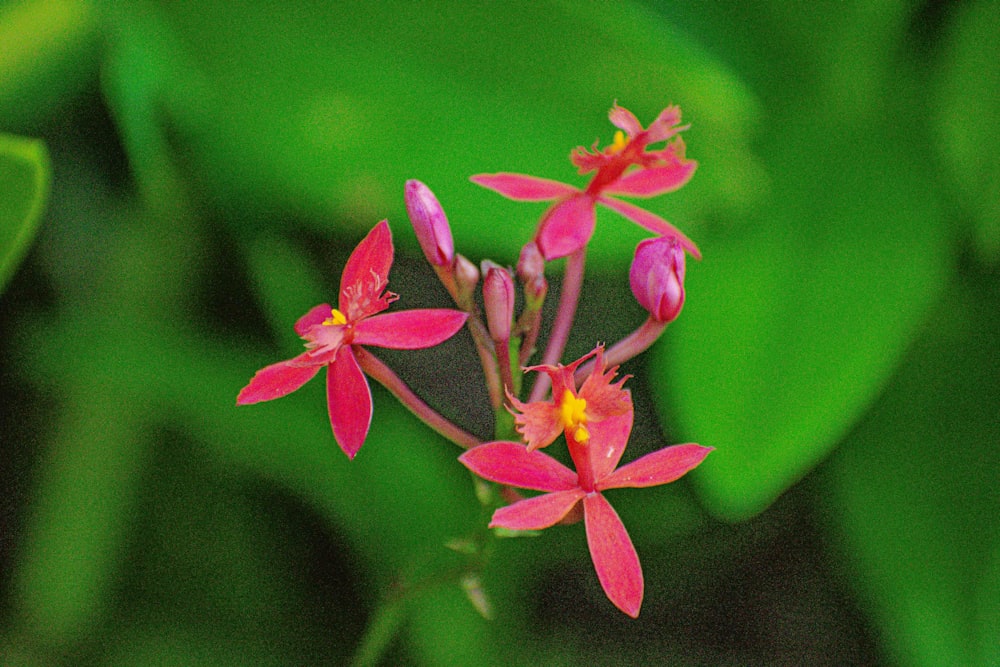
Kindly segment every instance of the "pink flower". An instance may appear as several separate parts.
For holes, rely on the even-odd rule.
[[[500,484],[545,492],[499,509],[494,513],[489,527],[502,527],[513,530],[540,530],[556,524],[582,504],[588,547],[601,585],[612,604],[633,618],[638,616],[643,597],[643,575],[637,554],[623,523],[602,492],[610,488],[656,486],[674,481],[699,464],[712,449],[693,444],[671,446],[646,455],[616,470],[631,431],[633,416],[631,403],[627,412],[592,425],[589,440],[585,443],[569,439],[569,450],[576,469],[576,473],[543,452],[533,451],[518,443],[498,441],[475,447],[462,455],[459,460],[480,477]]]
[[[338,310],[326,304],[316,306],[298,320],[294,329],[306,342],[307,351],[293,359],[270,365],[257,372],[248,385],[238,394],[237,405],[245,405],[282,397],[301,387],[323,367],[327,367],[327,402],[334,437],[347,456],[352,460],[364,442],[372,417],[372,400],[369,386],[355,356],[354,349],[367,345],[398,349],[416,349],[434,346],[453,336],[465,323],[467,313],[445,309],[420,309],[381,314],[399,296],[385,290],[394,252],[389,225],[383,219],[359,244],[349,258],[342,274]]]
[[[683,305],[685,295],[683,286],[685,271],[685,262],[684,251],[676,239],[669,237],[657,237],[641,241],[637,246],[630,272],[630,284],[635,297],[657,322],[665,323],[674,320],[679,314]]]
[[[511,403],[518,412],[514,414],[517,430],[524,438],[530,451],[553,443],[560,433],[565,433],[567,440],[572,440],[585,444],[590,436],[591,424],[612,417],[621,415],[632,409],[628,392],[621,388],[628,376],[613,382],[618,366],[605,371],[602,345],[567,366],[559,365],[555,366],[541,365],[524,369],[547,372],[552,382],[552,400],[524,403],[510,396]],[[574,374],[577,368],[590,357],[595,357],[594,369],[578,390],[575,383]]]
[[[594,230],[596,205],[600,203],[659,235],[675,237],[696,259],[701,256],[694,243],[672,225],[658,216],[630,203],[616,199],[612,195],[650,197],[680,189],[691,177],[697,164],[684,158],[684,142],[679,136],[680,111],[678,107],[667,107],[645,130],[631,112],[616,104],[610,111],[609,119],[619,129],[612,144],[600,151],[595,144],[589,151],[580,146],[571,153],[571,160],[581,174],[595,172],[588,186],[582,190],[570,185],[547,179],[512,173],[482,174],[471,177],[472,181],[514,200],[531,201],[555,200],[555,204],[546,211],[540,222],[535,239],[546,261],[572,254],[587,244]],[[649,145],[675,138],[659,150],[647,150]]]

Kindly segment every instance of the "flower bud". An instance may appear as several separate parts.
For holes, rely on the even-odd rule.
[[[630,272],[630,280],[631,288],[637,300],[650,314],[656,320],[663,323],[670,322],[678,316],[684,301],[684,286],[685,262],[684,249],[674,237],[661,236],[644,240],[638,244]]]
[[[513,281],[509,272],[505,269],[489,261],[484,261],[482,267],[485,276],[483,283],[483,296],[485,312],[490,336],[496,342],[505,343],[510,340],[515,296]]]
[[[429,188],[418,180],[407,180],[405,187],[405,199],[407,211],[419,243],[427,260],[434,266],[450,266],[454,260],[454,246],[451,231],[443,209],[435,196]]]
[[[547,283],[544,273],[545,261],[535,242],[529,242],[522,249],[517,267],[517,274],[522,283],[526,300],[526,309],[533,310],[540,308],[547,292]]]
[[[457,293],[456,300],[462,309],[469,311],[472,309],[474,301],[474,294],[475,288],[479,281],[480,275],[479,269],[469,260],[461,254],[455,256],[455,265],[454,270],[455,280],[457,287]]]

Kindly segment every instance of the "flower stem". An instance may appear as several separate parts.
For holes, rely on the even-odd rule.
[[[557,313],[541,364],[553,365],[559,362],[567,342],[579,300],[583,279],[586,247],[584,247],[568,256],[562,286],[560,292],[560,300]],[[539,373],[531,392],[529,402],[542,401],[551,383],[547,373]]]
[[[668,323],[656,320],[651,315],[640,327],[605,351],[603,356],[605,365],[610,366],[619,365],[637,356],[651,346],[659,337],[665,329]],[[577,369],[574,377],[578,384],[584,381],[594,369],[595,360],[590,360]]]
[[[401,596],[395,596],[383,601],[376,610],[366,629],[350,663],[351,667],[374,667],[383,658],[405,617],[405,608],[406,598]]]
[[[466,449],[482,444],[479,439],[459,427],[429,406],[421,399],[399,378],[397,374],[371,353],[359,346],[353,346],[352,349],[360,366],[365,373],[380,383],[417,417],[437,433],[461,447]]]

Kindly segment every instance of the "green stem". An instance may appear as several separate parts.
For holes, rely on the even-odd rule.
[[[406,604],[407,600],[404,596],[396,595],[385,598],[375,611],[349,664],[353,667],[373,667],[378,664],[389,648],[406,616]]]

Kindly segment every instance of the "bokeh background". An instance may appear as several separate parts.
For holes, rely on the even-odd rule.
[[[0,663],[7,665],[335,665],[377,657],[386,665],[1000,665],[1000,262],[1000,2],[983,0],[680,3],[658,2],[279,2],[12,0],[0,3],[0,561]],[[688,187],[648,204],[699,242],[705,260],[689,264],[685,312],[649,354],[627,365],[640,419],[627,460],[668,443],[695,441],[717,448],[699,470],[669,487],[608,492],[636,543],[646,574],[646,600],[639,620],[628,620],[603,598],[579,526],[554,528],[535,538],[495,540],[489,553],[471,560],[444,547],[484,522],[458,454],[375,387],[376,417],[368,443],[350,463],[332,441],[319,381],[280,401],[236,409],[234,396],[259,367],[298,353],[295,318],[336,293],[343,260],[368,228],[388,217],[399,254],[390,282],[406,307],[447,306],[404,217],[403,183],[417,177],[436,191],[451,220],[460,253],[512,264],[544,206],[512,203],[467,181],[471,174],[507,170],[581,183],[566,159],[572,147],[612,140],[606,112],[616,99],[647,123],[668,103],[682,105],[689,154],[701,164]],[[603,211],[588,259],[585,293],[567,359],[630,332],[645,316],[629,294],[626,269],[643,230]],[[384,356],[440,410],[484,438],[491,428],[480,383],[465,333],[438,350]],[[481,617],[459,583],[478,575],[494,618]],[[548,270],[558,291],[560,264]]]

